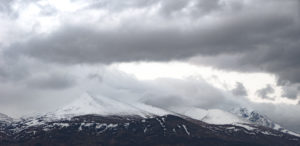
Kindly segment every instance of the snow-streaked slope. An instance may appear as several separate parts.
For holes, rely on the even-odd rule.
[[[233,109],[229,112],[219,109],[209,109],[207,110],[195,107],[191,107],[187,108],[176,108],[172,109],[173,111],[185,116],[211,124],[222,125],[224,125],[229,124],[238,126],[243,127],[249,130],[254,130],[256,125],[267,127],[286,133],[296,136],[300,137],[300,134],[298,134],[289,130],[285,129],[278,124],[267,118],[267,116],[262,115],[252,110],[249,110],[245,108],[237,108]]]
[[[172,109],[176,112],[182,115],[211,124],[220,125],[224,125],[229,124],[246,128],[248,130],[253,130],[257,129],[255,125],[260,125],[266,127],[296,136],[300,137],[300,134],[298,134],[289,130],[285,129],[278,124],[275,123],[266,117],[254,111],[249,110],[245,108],[240,108],[234,109],[229,112],[223,110],[217,109],[209,109],[207,110],[199,108],[193,107],[189,107],[191,108],[178,108]]]
[[[246,128],[248,130],[255,130],[256,128],[255,124],[256,125],[267,127],[286,133],[296,136],[300,137],[300,134],[293,132],[282,127],[278,124],[269,119],[268,117],[260,114],[259,113],[252,110],[249,110],[245,108],[236,108],[232,110],[229,112],[223,110],[217,109],[209,109],[207,110],[199,108],[193,107],[189,107],[191,108],[177,108],[176,111],[177,112],[188,117],[199,120],[211,124],[221,125],[230,124]]]
[[[57,110],[53,113],[47,114],[53,116],[57,118],[64,118],[76,116],[80,115],[93,114],[101,115],[105,116],[112,115],[134,115],[144,117],[149,117],[154,115],[161,116],[168,114],[170,113],[166,111],[152,106],[141,103],[128,103],[119,101],[115,99],[101,96],[93,96],[87,93],[84,93],[81,97],[68,105],[65,106]]]
[[[241,118],[231,113],[218,109],[209,109],[207,110],[199,108],[193,107],[189,107],[191,108],[180,108],[174,109],[175,111],[176,112],[182,115],[198,120],[200,120],[207,123],[212,124],[224,125],[225,124],[244,123],[249,123],[248,121]]]

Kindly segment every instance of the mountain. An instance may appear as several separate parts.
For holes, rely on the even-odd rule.
[[[300,136],[274,129],[274,127],[264,126],[266,122],[259,122],[267,119],[262,116],[258,116],[255,120],[254,115],[244,110],[235,113],[217,109],[211,109],[207,110],[195,107],[185,108],[177,108],[173,110],[166,110],[141,103],[122,101],[116,99],[99,96],[94,96],[86,93],[77,100],[53,112],[37,116],[22,118],[1,126],[0,137],[0,145],[300,145]],[[267,120],[270,124],[272,122]]]
[[[230,111],[226,111],[218,109],[207,109],[207,110],[199,108],[193,107],[189,107],[191,108],[182,108],[172,109],[177,112],[175,113],[179,113],[182,115],[211,124],[221,125],[225,125],[227,124],[243,126],[243,127],[247,128],[249,124],[251,125],[255,125],[267,127],[276,130],[289,134],[300,137],[300,134],[294,132],[286,129],[271,120],[266,116],[259,113],[253,110],[250,110],[246,108],[234,108]]]
[[[295,136],[284,133],[265,127],[249,125],[250,129],[235,125],[218,125],[210,124],[197,120],[173,115],[155,116],[146,118],[134,116],[110,116],[90,115],[74,116],[73,118],[66,120],[60,120],[48,122],[44,124],[30,126],[17,132],[13,132],[16,128],[21,127],[23,123],[17,123],[6,128],[6,135],[0,137],[0,144],[3,145],[226,145],[290,145],[300,145],[300,138]]]

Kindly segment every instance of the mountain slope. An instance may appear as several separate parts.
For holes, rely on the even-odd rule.
[[[89,145],[190,145],[225,145],[223,146],[232,145],[274,145],[272,146],[281,145],[300,145],[300,138],[290,135],[265,127],[258,127],[254,130],[249,130],[243,127],[232,125],[212,125],[196,120],[183,118],[178,116],[171,115],[150,117],[146,118],[141,117],[117,116],[83,115],[85,116],[77,116],[67,120],[59,120],[45,123],[44,125],[39,125],[31,126],[19,132],[10,134],[5,137],[0,138],[0,143],[4,145]],[[11,130],[12,127],[8,127],[7,130]]]
[[[19,119],[0,125],[0,144],[11,145],[76,145],[175,145],[300,145],[300,136],[284,129],[276,129],[277,125],[273,122],[265,117],[255,112],[250,112],[245,109],[228,112],[218,109],[203,109],[194,107],[182,108],[178,107],[169,111],[141,103],[121,101],[116,99],[99,96],[95,96],[85,93],[77,100],[53,112],[41,115]]]
[[[229,112],[223,110],[217,109],[209,109],[207,110],[196,107],[190,107],[169,109],[170,111],[165,110],[160,108],[136,102],[127,103],[116,99],[100,96],[94,96],[88,93],[84,93],[80,98],[65,106],[53,112],[33,117],[28,117],[21,120],[20,123],[24,123],[15,131],[19,131],[31,126],[38,125],[42,125],[47,122],[59,120],[64,119],[69,119],[75,116],[88,115],[95,114],[93,115],[107,116],[111,116],[115,115],[120,116],[135,116],[139,117],[146,118],[157,116],[172,115],[184,116],[184,117],[202,121],[211,124],[220,125],[224,125],[228,124],[241,126],[248,129],[256,129],[251,127],[253,124],[267,127],[297,136],[300,136],[298,134],[283,128],[279,125],[273,122],[266,117],[261,115],[256,112],[248,110],[245,108],[238,108],[234,109]]]

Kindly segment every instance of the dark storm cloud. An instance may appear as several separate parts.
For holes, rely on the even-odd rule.
[[[107,9],[113,12],[118,12],[123,11],[129,8],[145,8],[153,6],[159,6],[159,11],[161,15],[169,17],[181,11],[188,6],[192,13],[199,14],[197,15],[202,15],[211,12],[211,11],[220,9],[221,4],[220,0],[175,0],[177,1],[171,0],[129,0],[125,1],[111,0],[92,0],[90,5],[85,8],[88,9]]]
[[[172,14],[172,13],[176,13],[178,11],[182,10],[187,5],[189,1],[181,0],[177,0],[179,1],[175,2],[171,0],[166,0],[168,1],[162,1],[161,5],[161,9],[160,9],[163,14],[168,16]]]
[[[7,49],[6,54],[23,55],[37,58],[44,61],[61,63],[66,64],[89,63],[110,63],[115,62],[148,60],[161,61],[178,60],[187,59],[198,55],[212,57],[213,62],[205,61],[209,65],[214,65],[221,68],[243,71],[265,71],[273,73],[279,76],[278,83],[283,84],[287,82],[294,83],[300,82],[299,72],[300,74],[300,61],[297,57],[300,55],[299,44],[300,34],[297,1],[293,0],[287,2],[279,1],[267,1],[261,2],[261,6],[257,6],[255,2],[251,3],[245,3],[242,1],[222,2],[214,0],[215,1],[154,1],[151,3],[144,1],[138,1],[123,2],[119,4],[127,5],[124,9],[132,7],[140,7],[147,8],[147,4],[151,6],[157,3],[161,4],[159,12],[156,17],[164,20],[154,25],[145,25],[142,18],[137,21],[126,21],[123,25],[112,30],[95,29],[96,25],[87,24],[65,25],[48,35],[36,36],[24,43],[20,43],[12,45]],[[175,25],[168,25],[164,23],[169,21],[173,22],[182,21],[183,24],[186,19],[192,27],[183,30]],[[113,6],[118,6],[118,3],[107,3],[100,7],[108,9]],[[207,25],[204,16],[216,17],[213,22]],[[163,13],[171,14],[177,17],[168,17],[164,16],[160,17]],[[190,23],[194,21],[203,21],[203,24]],[[222,55],[228,56],[229,60],[223,60]],[[190,8],[191,10],[187,12],[181,10]],[[207,15],[204,15],[199,11],[205,11]],[[192,7],[189,3],[193,3]],[[283,9],[286,11],[279,11]]]
[[[274,88],[270,85],[268,84],[266,87],[256,91],[256,94],[260,97],[264,99],[270,99],[270,100],[274,99],[274,97],[270,97],[269,94],[271,94],[275,92]]]
[[[242,83],[238,82],[236,83],[236,87],[231,91],[234,95],[239,96],[247,96],[248,94],[246,89]]]
[[[265,36],[262,38],[255,38],[256,33],[271,33],[282,27],[286,27],[286,23],[281,23],[290,20],[287,18],[277,18],[268,18],[264,24],[258,24],[257,28],[243,24],[236,26],[230,24],[221,24],[208,30],[204,28],[195,28],[194,32],[186,31],[181,31],[173,28],[152,30],[142,27],[132,27],[117,29],[110,31],[99,31],[81,26],[67,26],[47,36],[34,38],[25,43],[13,45],[9,51],[15,53],[20,53],[52,62],[69,63],[95,63],[99,62],[105,63],[142,60],[148,60],[165,61],[175,59],[185,59],[198,54],[213,55],[224,53],[230,53],[247,52],[251,50],[257,50],[259,44],[263,45],[271,41]],[[260,18],[254,18],[253,21],[260,21],[260,19],[267,19],[262,17]],[[274,28],[263,29],[270,25],[274,25]]]

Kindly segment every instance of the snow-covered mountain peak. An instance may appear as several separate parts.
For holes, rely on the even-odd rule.
[[[152,106],[141,103],[126,103],[125,101],[121,101],[116,99],[102,96],[94,96],[88,93],[84,93],[78,99],[67,105],[55,111],[53,114],[56,117],[62,118],[66,117],[70,117],[79,115],[94,114],[106,116],[111,115],[125,115],[123,116],[131,115],[136,116],[147,117],[155,115],[156,115],[160,116],[165,115],[170,113],[166,111]]]

